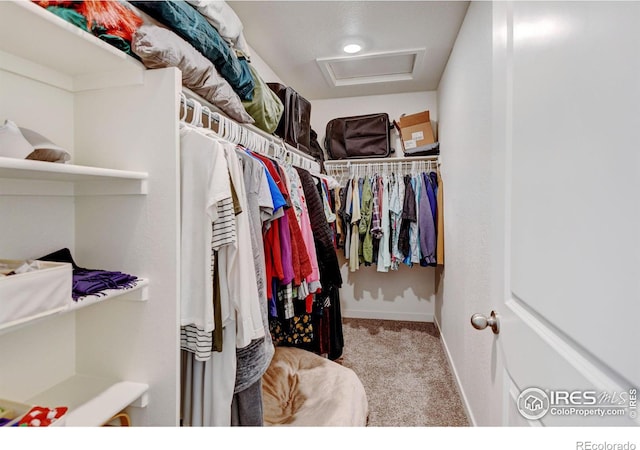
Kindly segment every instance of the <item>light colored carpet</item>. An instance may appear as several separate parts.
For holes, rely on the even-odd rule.
[[[342,359],[343,365],[354,370],[363,383],[369,402],[369,426],[379,427],[426,426],[469,426],[468,421],[442,346],[437,328],[431,323],[343,318],[343,327],[345,344]]]

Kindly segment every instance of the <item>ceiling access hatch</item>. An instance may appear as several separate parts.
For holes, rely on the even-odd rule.
[[[374,83],[413,80],[416,72],[421,66],[424,57],[425,49],[417,49],[378,53],[363,55],[328,58],[320,58],[316,60],[326,80],[330,86],[344,86]]]

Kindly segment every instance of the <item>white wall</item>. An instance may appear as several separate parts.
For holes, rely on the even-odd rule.
[[[369,267],[362,266],[355,272],[348,272],[348,260],[344,259],[342,250],[338,250],[339,258],[343,280],[343,286],[340,291],[342,313],[343,317],[429,322],[433,322],[435,303],[435,269],[431,267],[421,267],[415,264],[412,268],[402,265],[398,271],[390,271],[386,273],[377,273],[375,264]]]
[[[282,80],[264,60],[249,46],[251,54],[251,59],[250,63],[257,71],[262,79],[267,83],[271,82],[275,82],[279,83],[284,84]]]
[[[412,114],[429,109],[434,133],[437,133],[438,110],[437,105],[437,95],[435,91],[423,91],[421,92],[368,96],[311,100],[312,107],[311,114],[311,125],[318,135],[318,141],[323,147],[326,125],[331,119],[342,117],[386,112],[391,120],[398,120],[402,114]],[[397,151],[390,156],[398,157],[403,156],[401,141],[396,132],[391,132],[391,146]]]
[[[441,170],[444,184],[445,264],[441,288],[436,297],[436,318],[455,373],[462,388],[463,396],[473,422],[479,425],[499,424],[499,418],[493,417],[490,408],[493,382],[491,374],[491,361],[493,333],[475,331],[469,324],[470,315],[477,312],[488,314],[484,306],[491,303],[489,282],[491,269],[489,248],[491,200],[490,196],[492,127],[491,123],[492,87],[492,4],[488,2],[473,2],[469,8],[439,86],[438,101],[440,122]]]
[[[341,290],[342,312],[344,317],[371,318],[395,320],[433,321],[435,290],[435,268],[426,268],[415,264],[412,268],[402,265],[399,271],[384,273],[377,272],[375,264],[369,267],[361,266],[357,272],[349,272],[347,262],[343,257],[343,251],[339,249],[343,286]],[[318,133],[318,141],[323,146],[325,132],[327,122],[333,118],[383,112],[389,114],[390,120],[397,119],[403,114],[410,114],[426,110],[430,111],[432,120],[437,121],[438,115],[436,92],[430,91],[423,92],[317,100],[312,100],[311,121],[312,128]],[[402,146],[396,132],[392,132],[392,145],[397,151],[391,156],[402,157]]]

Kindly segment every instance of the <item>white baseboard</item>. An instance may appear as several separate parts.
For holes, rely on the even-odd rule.
[[[382,311],[365,311],[344,309],[346,310],[342,310],[342,317],[347,318],[371,319],[404,321],[423,322],[434,322],[434,315],[427,313],[394,312]]]
[[[441,342],[451,370],[454,376],[457,388],[462,400],[464,409],[469,422],[472,426],[476,427],[477,423],[473,414],[471,410],[469,402],[467,397],[462,386],[461,381],[455,366],[440,326],[435,316],[433,321],[438,329],[440,333]]]

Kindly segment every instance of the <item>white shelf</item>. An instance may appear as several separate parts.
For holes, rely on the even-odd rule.
[[[145,68],[139,61],[96,37],[39,6],[27,0],[0,1],[0,62],[3,69],[73,92],[98,88],[142,83]]]
[[[65,426],[100,426],[106,423],[113,416],[128,406],[146,407],[147,403],[148,384],[128,381],[121,381],[95,377],[81,374],[77,374],[24,402],[28,404],[51,407],[65,406],[69,408],[67,412]]]
[[[148,174],[144,172],[127,171],[69,164],[64,164],[4,157],[0,157],[0,192],[5,195],[105,195],[146,194]]]
[[[0,334],[20,328],[48,318],[54,315],[63,314],[114,299],[129,301],[147,301],[149,296],[148,292],[149,280],[141,278],[137,281],[136,286],[125,289],[116,289],[103,291],[105,295],[100,296],[94,295],[84,296],[75,301],[70,298],[67,306],[59,307],[11,322],[0,324]]]

